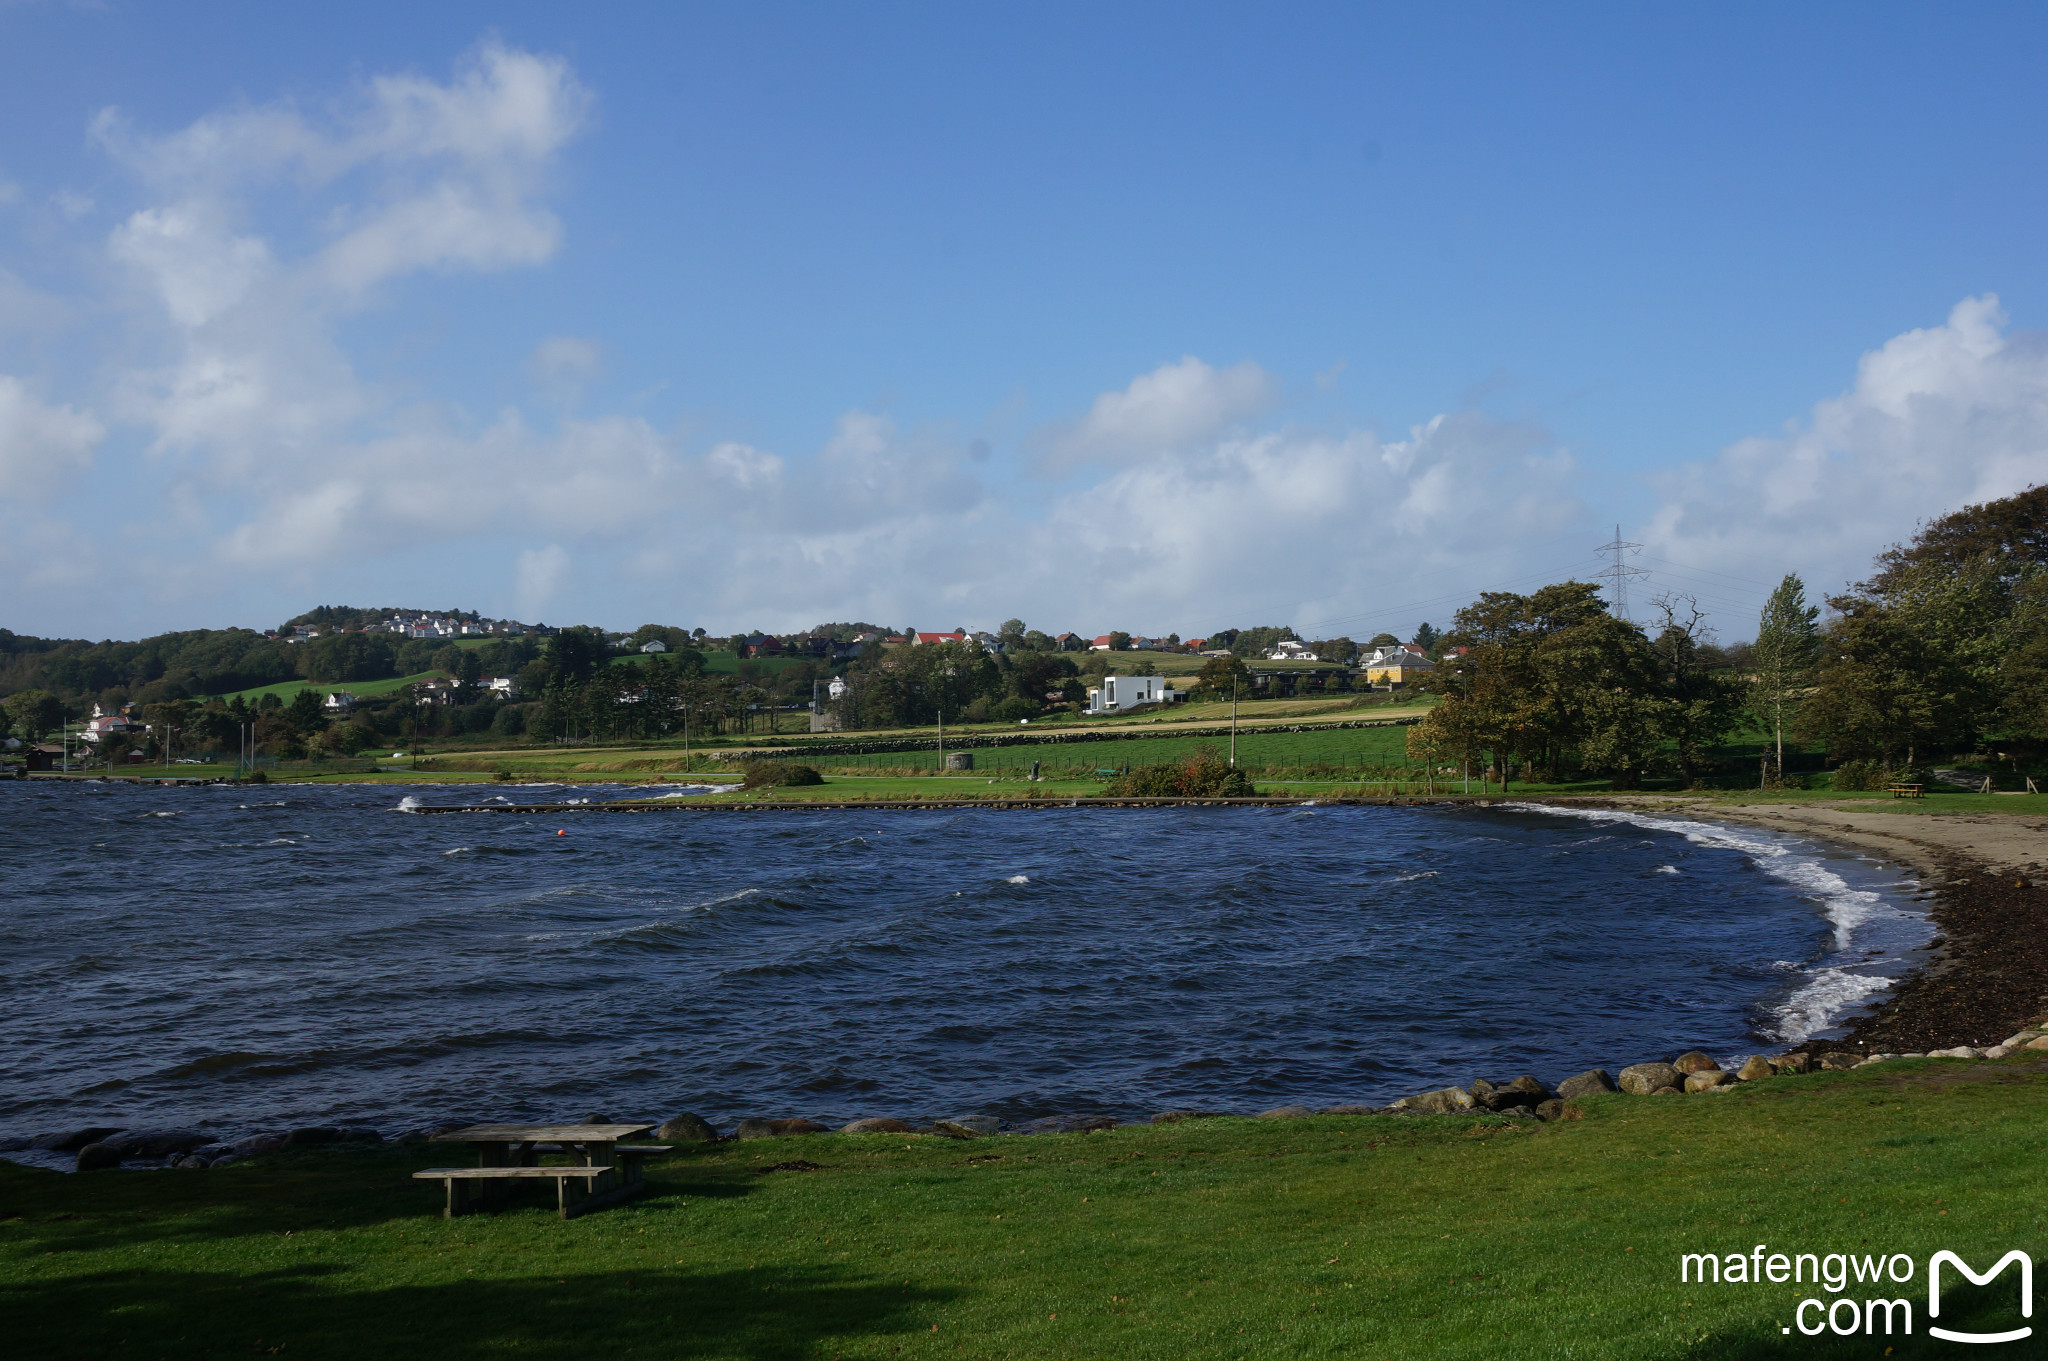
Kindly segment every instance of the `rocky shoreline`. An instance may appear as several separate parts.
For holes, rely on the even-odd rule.
[[[1701,1050],[1627,1066],[1614,1075],[1597,1067],[1550,1085],[1528,1074],[1500,1082],[1477,1078],[1467,1087],[1445,1087],[1397,1099],[1387,1105],[1281,1106],[1249,1116],[1194,1110],[1165,1110],[1144,1123],[1156,1125],[1211,1118],[1290,1119],[1318,1116],[1492,1116],[1512,1120],[1548,1121],[1577,1118],[1579,1098],[1616,1093],[1638,1096],[1724,1094],[1749,1081],[1859,1068],[1901,1059],[1981,1060],[2001,1058],[2021,1050],[2048,1051],[2048,1016],[2043,1016],[1990,1047],[1957,1046],[1931,1051],[1865,1053],[1832,1041],[1773,1056],[1754,1054],[1727,1066]],[[123,1168],[195,1170],[224,1167],[268,1154],[331,1145],[395,1144],[420,1146],[475,1121],[445,1121],[390,1136],[368,1126],[323,1126],[257,1133],[228,1143],[196,1130],[125,1130],[112,1127],[89,1127],[40,1135],[0,1138],[0,1154],[70,1155],[74,1172]],[[660,1123],[655,1138],[679,1146],[828,1134],[942,1137],[961,1140],[1055,1133],[1092,1133],[1132,1124],[1107,1115],[1055,1115],[1012,1124],[983,1114],[914,1121],[869,1116],[837,1127],[802,1117],[743,1119],[729,1132],[690,1112]],[[612,1123],[592,1114],[587,1123]]]

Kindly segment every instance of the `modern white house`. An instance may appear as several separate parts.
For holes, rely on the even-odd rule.
[[[1087,690],[1087,705],[1084,712],[1090,714],[1112,713],[1150,704],[1179,702],[1185,698],[1185,692],[1171,689],[1164,676],[1124,676],[1106,675],[1101,686]]]
[[[323,702],[323,709],[330,714],[338,714],[350,712],[357,702],[357,697],[350,691],[335,691],[327,694]]]
[[[1285,639],[1277,642],[1267,655],[1268,660],[1281,661],[1314,661],[1319,660],[1315,653],[1297,639]]]
[[[645,654],[662,654],[668,651],[667,643],[659,640],[651,640],[641,646],[639,650]]]

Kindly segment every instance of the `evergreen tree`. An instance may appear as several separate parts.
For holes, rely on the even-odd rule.
[[[1773,592],[1761,614],[1758,635],[1753,648],[1754,676],[1750,690],[1750,710],[1774,736],[1777,768],[1782,775],[1784,735],[1788,721],[1796,715],[1798,702],[1819,650],[1818,607],[1806,605],[1802,580],[1795,574],[1788,574]]]

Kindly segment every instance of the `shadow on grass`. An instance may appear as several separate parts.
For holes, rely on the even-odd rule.
[[[1837,1358],[1888,1358],[1892,1361],[1915,1361],[1919,1358],[1949,1358],[1978,1349],[1928,1335],[1929,1323],[1961,1333],[1994,1334],[2032,1325],[2034,1337],[1984,1349],[1987,1355],[2016,1359],[2048,1356],[2048,1334],[2042,1314],[2027,1318],[2020,1316],[2018,1270],[2009,1268],[1985,1287],[1973,1286],[1951,1274],[1944,1275],[1941,1316],[1931,1321],[1926,1316],[1927,1292],[1924,1277],[1898,1287],[1885,1296],[1910,1302],[1912,1334],[1903,1332],[1903,1315],[1894,1314],[1894,1332],[1887,1334],[1882,1310],[1866,1325],[1860,1318],[1853,1335],[1836,1335],[1814,1310],[1807,1311],[1806,1326],[1823,1325],[1819,1335],[1804,1336],[1790,1314],[1763,1330],[1725,1333],[1701,1341],[1685,1354],[1689,1361],[1792,1361],[1832,1361]],[[1840,1296],[1860,1303],[1868,1297],[1867,1292]],[[1849,1310],[1842,1309],[1838,1320],[1847,1325]]]
[[[880,1336],[923,1332],[930,1324],[917,1315],[956,1298],[958,1292],[898,1286],[831,1268],[735,1270],[699,1275],[653,1269],[367,1287],[349,1282],[356,1272],[328,1264],[264,1272],[109,1272],[0,1286],[0,1316],[9,1320],[7,1346],[12,1355],[43,1358],[97,1358],[124,1353],[168,1358],[278,1354],[291,1358],[448,1357],[509,1353],[534,1358],[741,1356],[811,1361],[841,1338],[855,1354],[874,1353]]]
[[[340,1154],[316,1152],[272,1158],[218,1171],[108,1171],[73,1175],[0,1164],[0,1216],[43,1251],[68,1252],[123,1248],[151,1242],[206,1242],[305,1230],[365,1228],[390,1222],[440,1217],[446,1194],[440,1184],[413,1180],[413,1171],[449,1162],[410,1150],[351,1151]],[[677,1161],[655,1164],[648,1173],[649,1191],[628,1206],[667,1206],[683,1199],[723,1199],[747,1196],[757,1187],[741,1173]],[[554,1204],[553,1186],[537,1184],[516,1189],[512,1209]]]

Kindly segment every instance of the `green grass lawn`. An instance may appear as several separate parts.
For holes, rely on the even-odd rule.
[[[0,1306],[12,1355],[41,1358],[202,1357],[859,1358],[1713,1358],[1935,1356],[1957,1351],[1926,1336],[1926,1258],[1950,1248],[1981,1270],[2012,1247],[2042,1255],[2048,1188],[2037,1169],[2048,1148],[2048,1064],[2035,1056],[1996,1062],[1903,1061],[1853,1073],[1767,1080],[1722,1096],[1590,1099],[1581,1119],[1539,1126],[1453,1117],[1205,1120],[1094,1133],[954,1141],[932,1136],[809,1136],[708,1146],[653,1163],[647,1198],[564,1223],[540,1207],[443,1221],[438,1188],[408,1173],[452,1160],[445,1151],[312,1149],[211,1171],[54,1174],[0,1164]],[[1913,1302],[1914,1335],[1867,1339],[1785,1333],[1812,1284],[1681,1285],[1681,1253],[1747,1254],[1759,1243],[1778,1253],[1910,1254],[1917,1273],[1876,1293]],[[1942,1326],[2014,1327],[2011,1274],[1979,1292],[1945,1280]]]
[[[1297,771],[1317,763],[1341,767],[1408,765],[1405,727],[1384,727],[1293,733],[1241,731],[1235,744],[1239,764],[1253,771]],[[973,750],[977,766],[1027,772],[1034,760],[1046,771],[1091,770],[1109,766],[1162,764],[1182,760],[1203,746],[1227,753],[1229,738],[1161,735],[1152,738],[1135,732],[1122,740],[1036,744]],[[834,769],[933,767],[941,761],[935,743],[930,751],[806,757],[799,751],[788,758]]]

